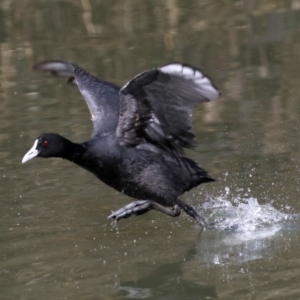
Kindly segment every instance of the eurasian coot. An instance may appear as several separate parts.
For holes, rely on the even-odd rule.
[[[189,65],[173,63],[141,73],[131,80],[121,89],[115,85],[96,78],[74,64],[63,61],[45,61],[35,65],[34,69],[50,73],[59,76],[69,76],[68,82],[77,85],[86,102],[92,115],[93,129],[91,140],[80,144],[74,143],[56,133],[43,133],[35,141],[33,146],[22,159],[23,163],[35,157],[59,157],[70,161],[89,171],[102,181],[111,187],[137,200],[112,213],[109,217],[117,220],[131,216],[143,214],[152,209],[160,211],[174,217],[179,215],[182,209],[202,226],[206,228],[215,228],[205,221],[204,217],[200,215],[189,205],[182,202],[178,197],[185,192],[197,186],[202,183],[215,181],[192,160],[184,156],[183,148],[193,148],[195,144],[191,121],[193,107],[195,103],[205,102],[219,98],[219,93],[212,83],[210,79],[199,70]]]

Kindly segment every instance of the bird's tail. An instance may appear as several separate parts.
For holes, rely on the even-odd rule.
[[[188,184],[185,191],[188,191],[202,183],[206,183],[215,181],[205,170],[199,167],[197,163],[193,161],[193,160],[186,157],[182,157],[181,160],[184,165],[182,169],[182,171],[187,173],[184,177],[184,178],[188,178],[190,179],[185,182]]]

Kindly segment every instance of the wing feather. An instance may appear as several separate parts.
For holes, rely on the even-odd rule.
[[[199,70],[191,66],[180,64],[168,64],[168,65],[145,72],[137,76],[124,86],[120,91],[120,110],[119,121],[116,133],[120,142],[129,145],[136,145],[147,142],[156,144],[172,152],[180,155],[183,154],[183,148],[191,148],[195,146],[194,135],[192,132],[192,125],[191,120],[194,104],[214,100],[219,97],[219,92],[214,86],[211,80]]]
[[[90,74],[80,67],[70,62],[57,60],[52,60],[50,61],[45,61],[38,63],[33,66],[33,69],[44,72],[48,72],[55,76],[62,76],[69,77],[68,83],[77,85],[80,92],[88,105],[92,117],[93,127],[92,138],[95,138],[109,134],[114,132],[118,123],[119,99],[119,87],[113,84],[104,81]]]

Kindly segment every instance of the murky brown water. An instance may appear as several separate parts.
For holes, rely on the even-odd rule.
[[[300,109],[300,1],[186,1],[182,0],[154,1],[18,1],[5,0],[0,3],[0,287],[0,299],[252,299],[300,299],[300,217],[299,185],[300,177],[300,133],[299,129]],[[206,216],[210,218],[227,217],[226,222],[240,224],[237,232],[201,231],[191,219],[183,214],[176,220],[155,212],[121,221],[116,229],[107,218],[110,212],[130,201],[126,196],[116,193],[85,171],[65,161],[52,159],[36,159],[25,165],[21,164],[21,158],[41,132],[57,132],[75,141],[89,140],[91,129],[89,112],[77,89],[65,85],[64,80],[34,73],[31,69],[32,64],[43,59],[66,59],[76,63],[98,76],[122,85],[141,71],[172,61],[181,61],[200,67],[213,78],[223,95],[222,100],[197,107],[193,118],[199,146],[188,154],[219,181],[196,188],[184,198],[199,209],[204,204]]]

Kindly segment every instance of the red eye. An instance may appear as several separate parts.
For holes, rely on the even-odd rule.
[[[49,142],[45,140],[46,141],[43,141],[42,145],[44,146],[48,146]]]

